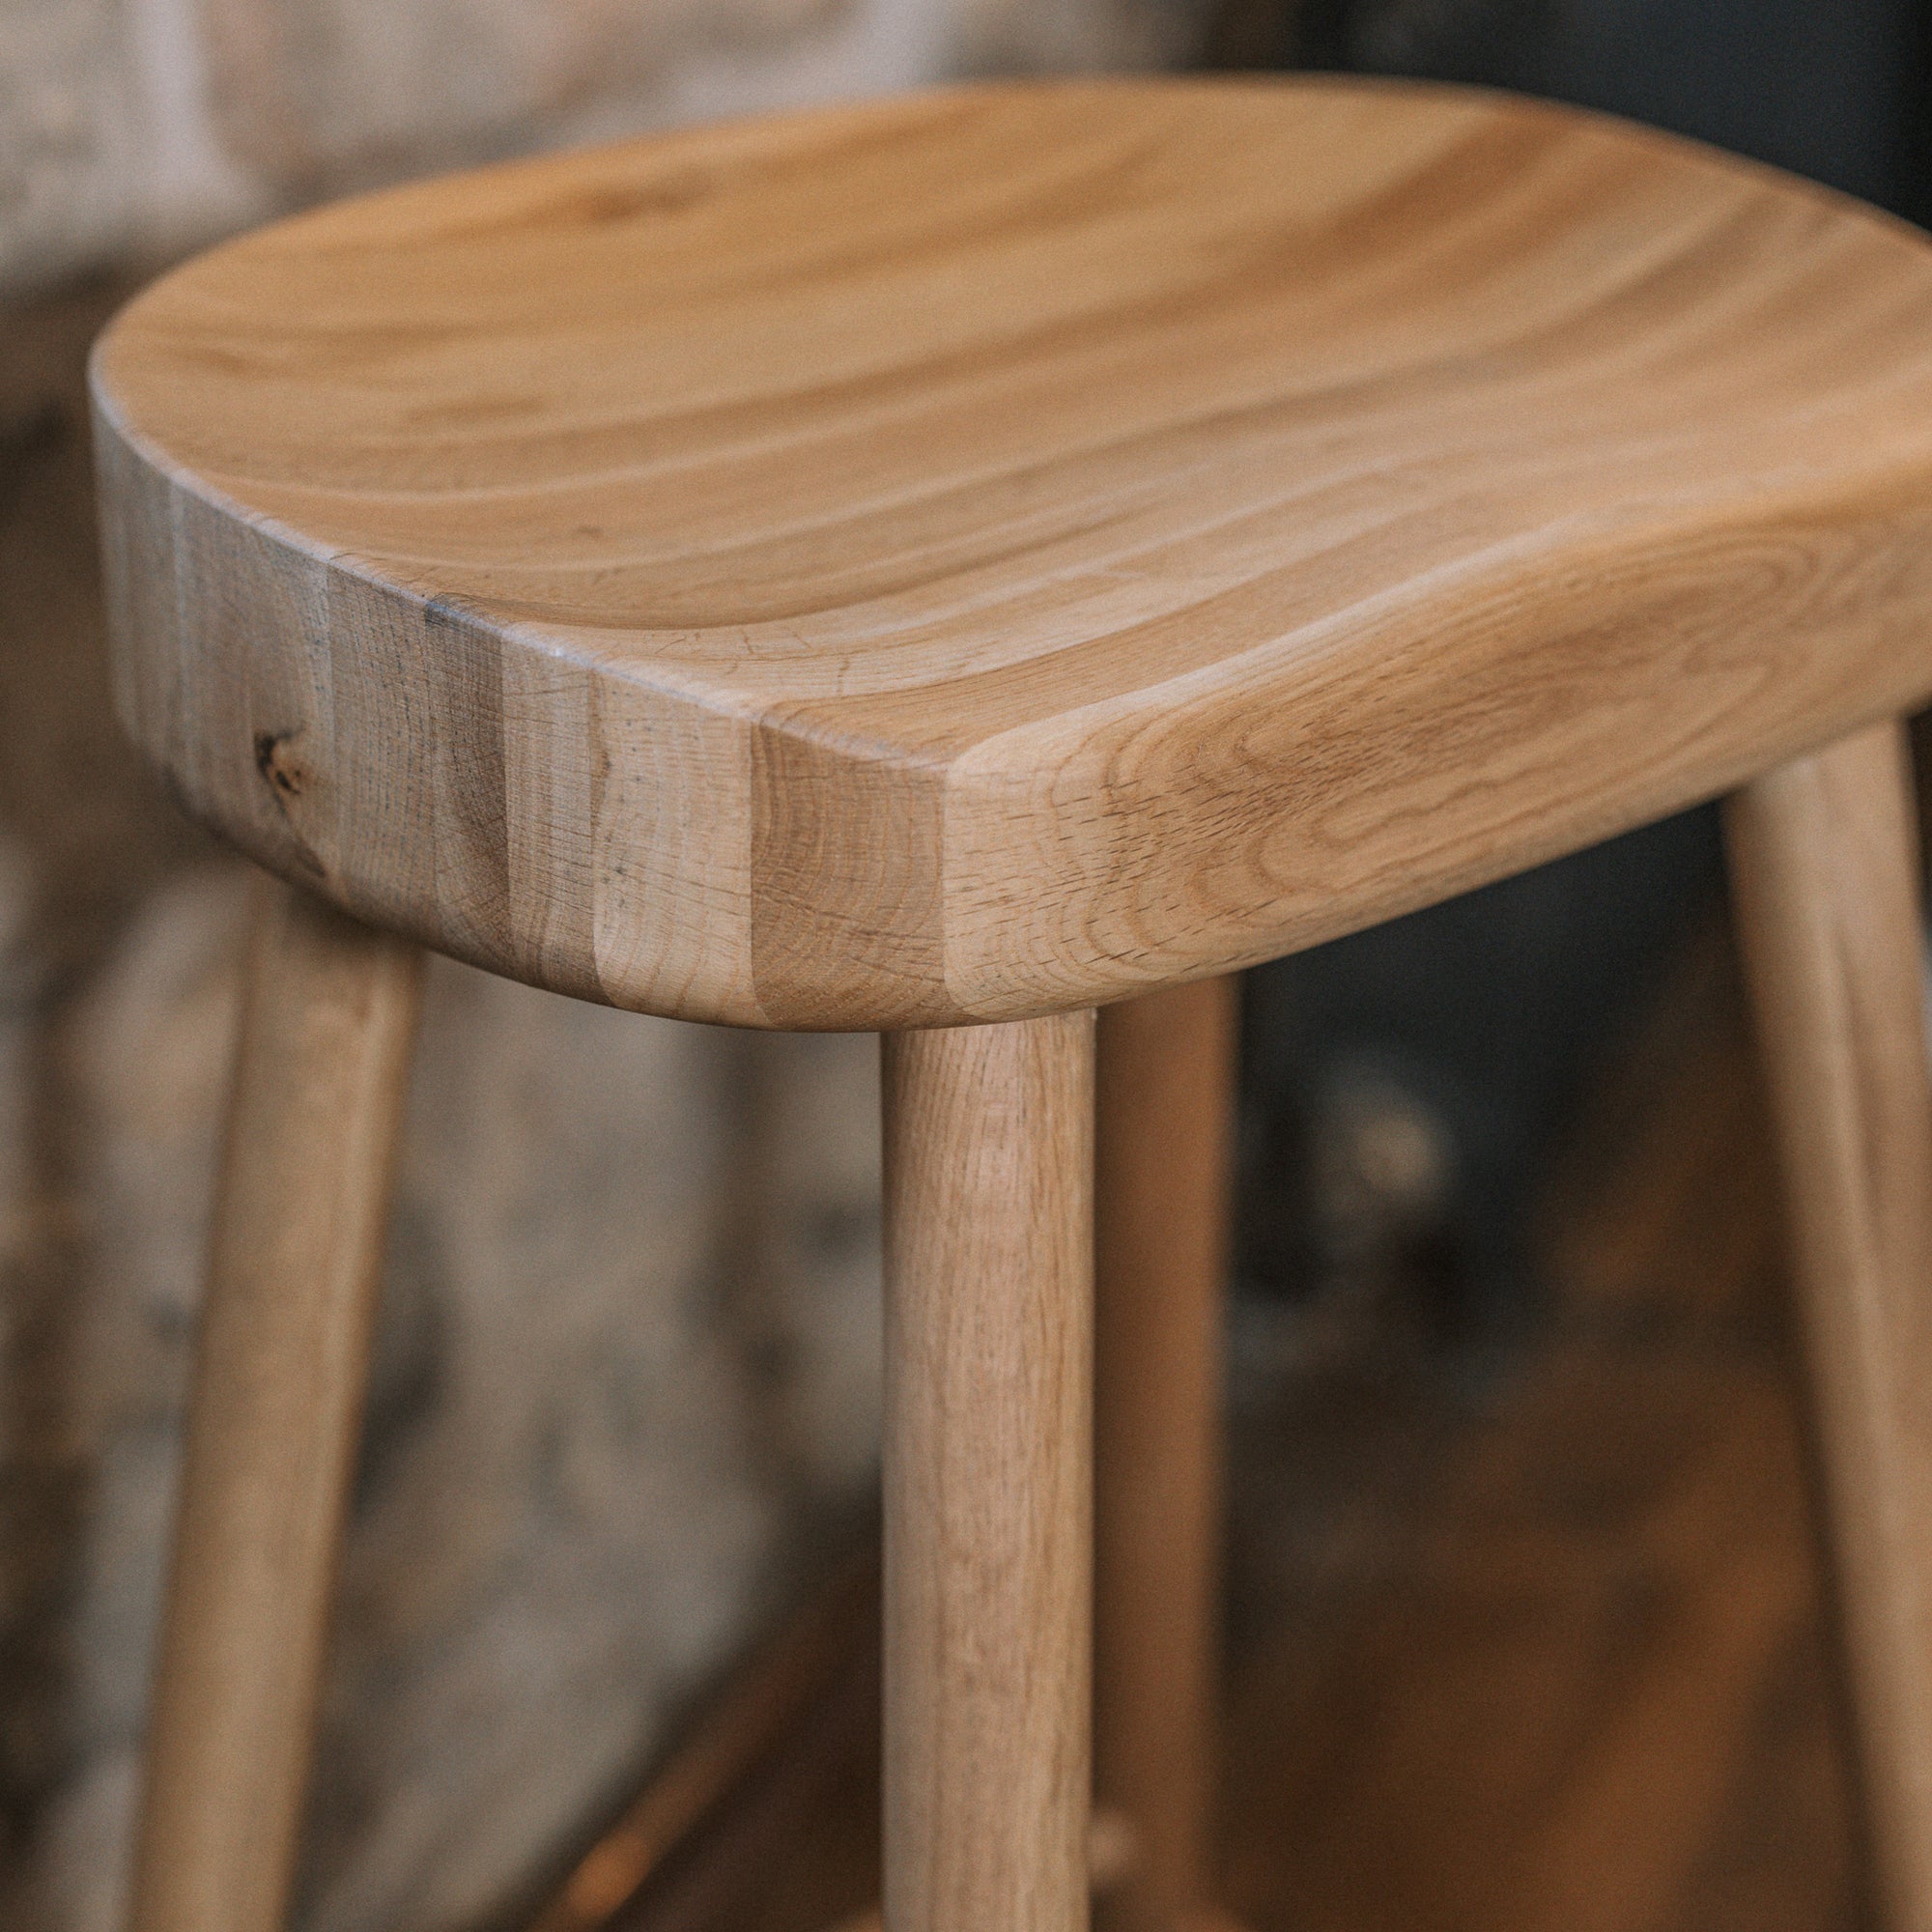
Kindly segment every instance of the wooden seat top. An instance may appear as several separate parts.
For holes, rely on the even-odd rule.
[[[995,85],[673,134],[455,176],[327,208],[223,245],[166,276],[126,309],[98,348],[95,385],[121,711],[193,810],[273,868],[460,956],[575,994],[691,1017],[790,1027],[903,1027],[1040,1013],[1279,954],[1610,835],[1932,692],[1932,245],[1828,191],[1624,124],[1489,94],[1326,79]]]

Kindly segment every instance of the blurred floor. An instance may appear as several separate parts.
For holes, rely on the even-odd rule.
[[[1847,1806],[1810,1542],[1789,1348],[1780,1306],[1774,1189],[1732,954],[1715,933],[1697,945],[1599,1093],[1546,1201],[1536,1246],[1550,1296],[1548,1319],[1507,1357],[1473,1358],[1388,1303],[1371,1314],[1237,1320],[1228,1720],[1224,1753],[1224,1898],[1259,1932],[1821,1932],[1859,1924]],[[875,1660],[856,1638],[845,1676],[773,1765],[614,1921],[628,1932],[819,1932],[873,1895],[877,1865]]]
[[[1226,1895],[1259,1932],[1398,1926],[1417,1932],[1816,1932],[1857,1923],[1846,1807],[1812,1556],[1792,1364],[1781,1306],[1775,1191],[1733,960],[1716,937],[1698,947],[1595,1103],[1545,1208],[1538,1247],[1550,1316],[1518,1359],[1480,1370],[1399,1337],[1339,1356],[1239,1417],[1235,1451],[1235,1635],[1225,1789]]]

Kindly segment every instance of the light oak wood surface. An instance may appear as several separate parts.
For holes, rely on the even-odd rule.
[[[149,1745],[146,1796],[133,1879],[132,1932],[279,1932],[294,1869],[343,1515],[359,1434],[394,1146],[413,1037],[421,953],[411,944],[365,929],[311,897],[265,880],[254,941],[194,1377],[171,1577]]]
[[[218,248],[157,282],[104,335],[94,374],[122,713],[191,808],[263,861],[366,917],[504,973],[632,1008],[757,1026],[898,1028],[1057,1011],[1276,955],[1552,856],[1705,796],[1932,692],[1932,250],[1918,235],[1828,192],[1655,132],[1504,97],[1372,80],[1001,84],[662,136],[413,185],[305,215]]]
[[[1216,1763],[1222,1518],[1220,1370],[1232,1192],[1238,983],[1219,977],[1120,1003],[1100,1012],[1096,1039],[1095,1224],[1095,1795],[1127,1820],[1132,1853],[1121,1884],[1095,1905],[1101,1932],[1175,1932],[1209,1906],[1213,1893],[1211,1833]]]
[[[1080,1012],[1031,1021],[890,1037],[883,1051],[886,1291],[883,1902],[887,1932],[1083,1932],[1088,1920],[1087,1839],[1091,1772],[1094,1015]]]
[[[1783,1167],[1793,1265],[1810,1367],[1824,1505],[1835,1547],[1838,1599],[1882,1918],[1891,1932],[1932,1932],[1932,1086],[1927,1054],[1918,841],[1905,730],[1886,724],[1762,777],[1728,803],[1727,819],[1735,899]]]

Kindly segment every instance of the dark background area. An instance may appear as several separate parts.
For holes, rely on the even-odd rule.
[[[1637,118],[1780,165],[1923,220],[1926,204],[1924,8],[1915,0],[1308,0],[1284,49],[1297,65],[1439,77],[1510,87]]]

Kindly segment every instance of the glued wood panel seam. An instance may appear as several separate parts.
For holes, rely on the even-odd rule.
[[[94,371],[121,711],[192,809],[272,868],[460,957],[572,994],[689,1017],[788,1028],[906,1028],[1046,1014],[1254,962],[1385,918],[1690,804],[1932,691],[1932,247],[1903,225],[1776,172],[1583,112],[1452,88],[1310,77],[996,84],[668,135],[450,177],[323,209],[209,252],[139,297],[102,338]]]

